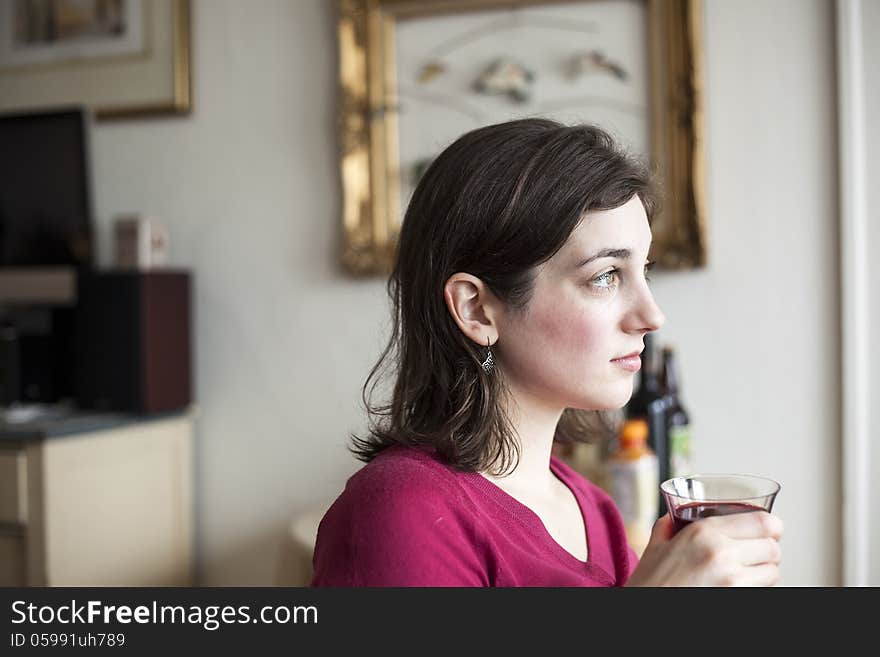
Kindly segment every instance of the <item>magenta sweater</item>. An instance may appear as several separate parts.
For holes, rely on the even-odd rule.
[[[587,530],[588,562],[580,561],[554,541],[535,512],[477,473],[463,473],[445,464],[428,450],[397,446],[388,448],[348,479],[346,487],[320,522],[313,562],[315,586],[619,586],[625,582],[639,560],[627,543],[620,514],[609,496],[558,459],[551,459],[551,471],[572,490],[580,506]]]

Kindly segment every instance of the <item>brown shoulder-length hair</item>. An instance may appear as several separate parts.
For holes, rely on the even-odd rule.
[[[587,211],[616,209],[638,194],[650,221],[656,204],[649,170],[641,161],[625,153],[603,129],[589,125],[566,126],[551,120],[532,118],[486,126],[464,134],[437,156],[417,184],[402,223],[394,267],[386,285],[393,311],[390,340],[363,385],[363,400],[370,418],[369,436],[352,436],[351,452],[366,462],[390,445],[430,446],[450,464],[462,470],[501,474],[516,466],[520,444],[505,409],[508,392],[502,363],[489,375],[480,367],[487,350],[464,335],[449,314],[444,297],[444,284],[456,271],[476,275],[513,312],[524,312],[530,300],[537,266],[551,258],[561,248]],[[554,439],[563,442],[584,440],[589,413],[566,408]],[[387,403],[373,403],[376,386],[388,374],[394,379],[393,393]],[[503,355],[502,335],[496,347]]]

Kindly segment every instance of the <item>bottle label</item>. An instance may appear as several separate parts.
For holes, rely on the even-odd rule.
[[[691,445],[691,434],[689,425],[681,425],[669,427],[670,471],[670,477],[680,477],[692,474],[691,463],[692,456]]]
[[[656,519],[658,499],[658,464],[655,456],[651,455],[633,461],[623,462],[608,461],[606,470],[610,494],[616,504],[625,524],[633,523],[638,525],[650,527]]]

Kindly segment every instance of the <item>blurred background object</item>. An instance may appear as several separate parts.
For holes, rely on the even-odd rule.
[[[166,265],[169,259],[169,243],[170,239],[167,227],[155,219],[137,215],[123,215],[115,218],[114,226],[115,266],[121,268],[149,269],[154,267]]]
[[[147,266],[127,271],[98,270],[94,265],[94,231],[91,151],[92,115],[85,107],[0,115],[0,443],[0,585],[128,585],[188,586],[194,582],[193,468],[192,463],[194,412],[191,382],[191,308],[189,271],[155,269],[167,253],[167,231],[146,224],[146,243],[130,264]]]

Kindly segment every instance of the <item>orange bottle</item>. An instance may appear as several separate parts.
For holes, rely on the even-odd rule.
[[[657,505],[659,481],[659,469],[657,457],[647,443],[649,429],[647,421],[643,418],[633,418],[625,421],[620,430],[618,443],[607,459],[605,467],[609,491],[622,515],[628,540],[639,557],[647,544],[653,525],[657,518]]]

